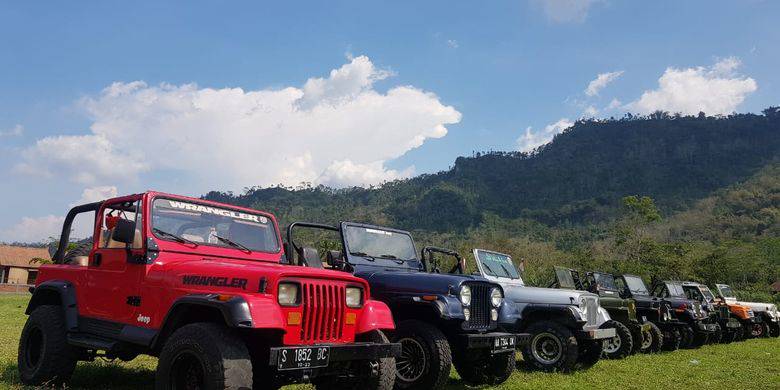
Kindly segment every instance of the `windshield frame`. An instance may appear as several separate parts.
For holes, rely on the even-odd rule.
[[[148,204],[149,215],[148,222],[148,228],[149,232],[155,239],[167,242],[181,244],[173,239],[155,232],[154,219],[154,202],[159,200],[177,201],[232,211],[260,216],[268,219],[268,224],[273,230],[273,234],[276,248],[272,251],[249,248],[251,253],[274,254],[280,253],[281,249],[281,243],[280,232],[275,219],[271,214],[257,210],[228,205],[224,204],[192,199],[184,197],[178,197],[166,195],[158,195],[150,198]],[[221,250],[234,250],[245,253],[246,251],[236,247],[226,244],[219,243],[197,242],[197,246],[201,246],[220,249]],[[245,245],[243,242],[239,244]],[[189,243],[185,245],[191,246]]]
[[[619,289],[617,285],[615,275],[608,273],[604,272],[592,271],[593,278],[593,282],[597,284],[597,290],[601,291],[614,292],[619,292]],[[599,277],[605,277],[611,279],[612,285],[611,287],[604,286],[604,284],[598,282],[596,275],[599,275]]]
[[[419,255],[416,244],[410,232],[402,230],[381,226],[351,222],[341,222],[340,227],[340,233],[344,250],[344,258],[349,265],[356,266],[373,266],[387,268],[392,268],[422,272],[424,271],[424,267]],[[354,255],[352,250],[349,245],[347,234],[347,228],[356,228],[380,230],[397,234],[406,235],[412,243],[414,259],[405,259],[404,264],[399,264],[397,259],[393,259],[385,257],[379,257]],[[369,260],[371,257],[373,261]]]
[[[721,284],[716,284],[716,285],[718,292],[723,298],[736,299],[736,295],[734,291],[730,286],[731,285]],[[725,294],[730,293],[730,296]]]
[[[473,255],[476,262],[481,275],[484,277],[489,278],[508,280],[513,282],[518,283],[524,284],[521,273],[517,268],[512,260],[511,256],[507,254],[495,251],[488,250],[476,248],[473,251]],[[481,261],[479,256],[479,252],[484,252],[507,257],[510,261],[510,263],[518,277],[514,278],[505,276],[499,276],[488,273]]]
[[[636,275],[629,274],[625,274],[621,276],[623,277],[626,287],[631,295],[647,296],[651,296],[652,294],[650,290],[647,285],[642,278]],[[628,282],[629,278],[631,278],[639,280],[644,288],[644,292],[638,292],[632,289]]]

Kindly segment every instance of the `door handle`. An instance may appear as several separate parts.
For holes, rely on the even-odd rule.
[[[95,253],[93,256],[93,265],[97,267],[98,267],[101,265],[102,259],[102,254],[100,253]]]

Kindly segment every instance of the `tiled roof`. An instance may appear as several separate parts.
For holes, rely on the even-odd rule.
[[[35,268],[39,267],[40,263],[29,263],[34,258],[50,259],[51,257],[48,252],[47,248],[36,248],[4,245],[0,245],[0,265],[5,266],[12,266],[28,268]]]

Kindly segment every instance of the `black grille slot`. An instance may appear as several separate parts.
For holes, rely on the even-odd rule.
[[[492,307],[490,297],[491,286],[486,284],[477,283],[468,285],[471,289],[472,298],[471,299],[471,304],[469,308],[470,312],[470,319],[466,322],[466,326],[470,329],[488,329],[491,323],[490,316],[490,312]]]

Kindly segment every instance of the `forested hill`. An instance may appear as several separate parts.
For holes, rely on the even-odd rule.
[[[763,115],[739,114],[726,117],[675,116],[659,113],[644,117],[626,117],[621,119],[580,121],[534,153],[494,152],[458,158],[450,170],[386,184],[378,188],[333,190],[321,187],[252,189],[241,195],[210,191],[206,198],[273,211],[286,223],[297,218],[333,222],[344,219],[393,224],[403,228],[436,231],[462,231],[480,224],[486,215],[492,214],[504,218],[527,218],[552,226],[601,222],[613,218],[623,196],[637,194],[652,197],[664,214],[683,210],[716,190],[746,179],[780,156],[780,108],[774,107],[763,111]]]

